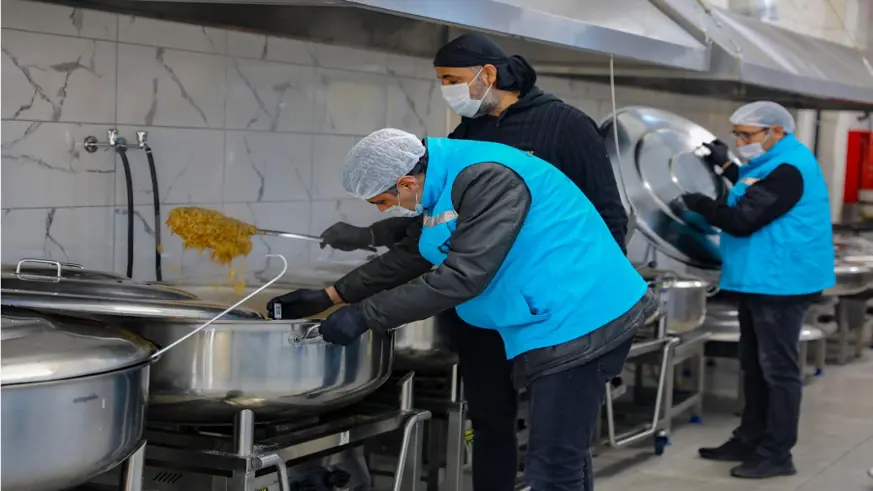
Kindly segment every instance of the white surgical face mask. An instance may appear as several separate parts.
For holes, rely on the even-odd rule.
[[[770,133],[769,129],[763,141],[758,143],[752,143],[737,147],[737,151],[742,158],[747,161],[752,160],[761,156],[767,152],[762,146],[762,142],[766,140],[770,137]]]
[[[490,85],[481,99],[472,99],[470,92],[470,84],[477,80],[479,75],[482,73],[483,67],[476,75],[470,83],[466,84],[445,85],[441,86],[442,96],[451,109],[460,116],[470,118],[475,117],[480,109],[484,99],[488,94],[492,86]]]
[[[423,208],[419,201],[418,194],[414,192],[415,209],[411,210],[399,205],[400,204],[393,206],[385,211],[385,212],[397,217],[415,217],[421,215],[423,212]],[[400,187],[398,187],[398,204],[401,200],[400,191]]]

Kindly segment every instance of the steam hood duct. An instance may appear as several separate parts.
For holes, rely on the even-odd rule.
[[[616,78],[620,83],[676,92],[732,99],[742,101],[769,99],[796,108],[846,110],[873,110],[873,66],[864,53],[852,48],[801,34],[723,9],[705,6],[696,0],[650,0],[664,13],[703,42],[712,44],[711,70],[704,74],[690,72],[682,74],[660,70],[622,70]],[[603,80],[603,74],[597,74],[596,78]]]
[[[178,1],[90,0],[52,0],[186,22],[241,28],[255,32],[430,58],[452,37],[471,31],[492,35],[507,52],[522,54],[534,65],[551,64],[598,68],[607,67],[609,56],[615,56],[616,67],[647,68],[660,67],[682,71],[706,71],[709,67],[710,49],[647,0],[610,0],[605,2],[572,0],[182,0]]]

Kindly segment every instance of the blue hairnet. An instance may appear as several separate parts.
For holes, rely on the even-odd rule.
[[[372,133],[357,143],[347,155],[341,178],[343,186],[347,192],[358,198],[369,199],[392,188],[398,179],[408,174],[415,166],[425,153],[425,147],[421,140],[414,135],[398,129],[386,128]]]
[[[795,120],[789,111],[782,106],[774,102],[766,101],[760,101],[745,105],[736,110],[730,118],[730,122],[734,125],[767,128],[775,126],[781,126],[786,133],[793,133],[796,128]]]

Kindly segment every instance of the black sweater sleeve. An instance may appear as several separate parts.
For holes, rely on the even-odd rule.
[[[458,214],[455,231],[451,235],[447,258],[440,266],[407,283],[364,300],[360,305],[366,324],[373,329],[386,329],[427,318],[454,307],[479,295],[488,285],[503,263],[524,223],[531,205],[530,192],[521,178],[511,169],[496,163],[482,163],[465,168],[454,181],[451,194],[453,205]]]
[[[710,200],[703,202],[697,211],[707,219],[710,224],[733,236],[742,237],[750,236],[782,216],[795,206],[802,196],[804,183],[800,170],[789,164],[781,164],[765,178],[750,185],[744,194],[733,207]]]
[[[590,201],[603,219],[619,246],[626,252],[625,238],[627,233],[628,218],[620,196],[612,166],[608,156],[604,142],[593,121],[583,113],[574,109],[567,117],[565,126],[561,128],[558,138],[559,148],[557,159],[553,164],[574,182]]]

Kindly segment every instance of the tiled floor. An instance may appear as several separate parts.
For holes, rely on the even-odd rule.
[[[649,446],[618,450],[606,450],[594,460],[596,472],[596,491],[873,491],[873,480],[866,473],[873,464],[873,352],[867,351],[865,359],[842,367],[828,366],[824,377],[815,379],[805,388],[799,442],[793,453],[798,475],[754,481],[736,479],[729,476],[730,463],[719,463],[702,460],[697,455],[698,447],[722,444],[739,421],[730,401],[714,397],[708,400],[702,424],[683,424],[677,420],[671,435],[672,443],[662,456],[654,456]],[[719,386],[730,391],[735,380],[735,373],[726,373],[720,365],[715,371]],[[464,491],[474,491],[468,474]]]
[[[730,464],[705,461],[697,457],[697,447],[722,444],[739,420],[734,416],[709,408],[701,425],[679,425],[672,432],[672,444],[661,457],[656,457],[646,448],[606,453],[595,459],[597,491],[738,491],[743,490],[778,491],[873,491],[873,480],[866,473],[873,464],[873,352],[867,352],[866,359],[842,367],[828,366],[824,377],[815,380],[805,388],[799,442],[793,454],[798,471],[796,476],[758,481],[739,480],[729,476]]]

